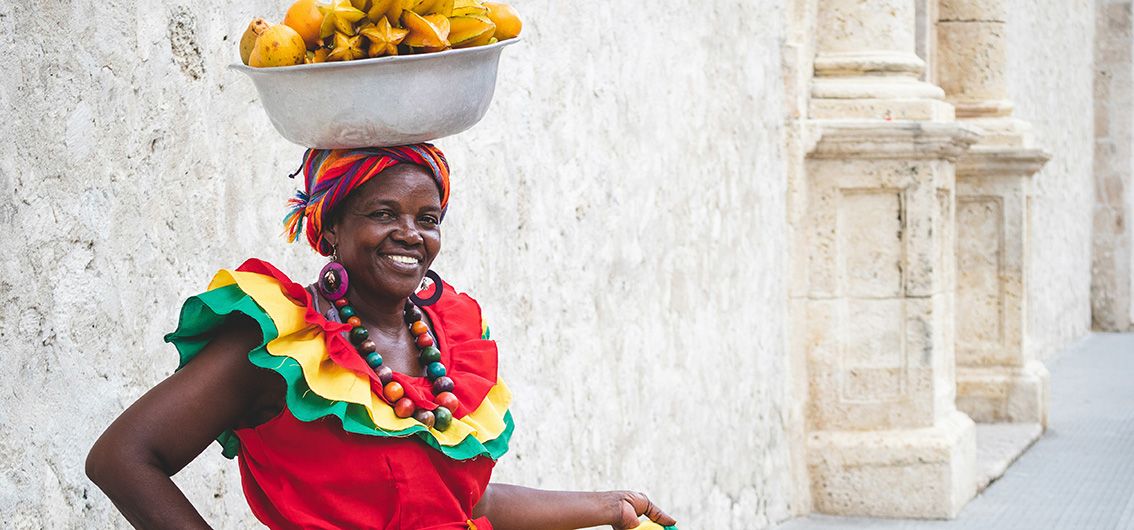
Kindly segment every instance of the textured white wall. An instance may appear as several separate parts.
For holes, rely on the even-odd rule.
[[[782,416],[786,414],[783,345],[786,169],[782,149],[781,2],[761,2],[758,13],[740,1],[613,2],[592,10],[570,3],[515,0],[527,23],[524,43],[506,51],[496,101],[484,123],[464,135],[440,141],[455,168],[453,200],[437,271],[481,300],[502,350],[502,370],[516,394],[514,451],[499,464],[497,479],[551,488],[634,488],[648,491],[689,529],[762,527],[787,516],[791,484]],[[116,414],[175,367],[175,354],[160,338],[173,327],[180,300],[202,288],[214,270],[253,256],[269,259],[299,280],[312,276],[322,261],[304,247],[287,247],[278,236],[283,203],[296,183],[284,177],[298,165],[301,149],[278,138],[261,111],[250,83],[224,67],[236,57],[235,41],[253,15],[280,20],[286,2],[262,0],[243,2],[0,2],[0,117],[6,141],[0,143],[0,398],[0,519],[8,528],[105,527],[124,524],[108,501],[83,477],[82,461],[91,442]],[[176,478],[208,520],[222,528],[250,523],[234,466],[214,446]]]
[[[1052,158],[1036,177],[1036,195],[1032,202],[1032,256],[1028,290],[1029,332],[1030,347],[1040,359],[1048,358],[1090,330],[1090,284],[1093,189],[1092,165],[1094,116],[1093,91],[1094,6],[1091,0],[1014,0],[1010,5],[1007,29],[1009,97],[1017,104],[1015,115],[1033,124],[1038,146],[1052,153]]]

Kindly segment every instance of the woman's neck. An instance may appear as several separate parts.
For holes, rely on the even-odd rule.
[[[366,327],[373,328],[377,331],[389,334],[396,334],[402,332],[405,327],[404,320],[404,307],[407,299],[385,299],[372,296],[367,296],[351,288],[346,295],[347,300]]]

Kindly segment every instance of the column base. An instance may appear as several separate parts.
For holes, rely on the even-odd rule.
[[[975,421],[981,423],[1037,423],[1047,429],[1050,375],[1043,363],[1037,360],[1031,360],[1022,367],[979,367],[959,366],[957,370],[957,408],[967,414]]]
[[[910,518],[953,518],[975,494],[975,427],[972,419],[955,410],[930,428],[901,430],[853,432],[845,431],[818,431],[810,433],[808,443],[808,465],[810,470],[812,495],[815,510],[826,514],[856,516]]]

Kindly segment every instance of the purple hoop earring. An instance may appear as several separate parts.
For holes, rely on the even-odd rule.
[[[435,304],[441,297],[443,289],[441,277],[437,273],[430,269],[424,275],[433,281],[434,288],[434,292],[429,298],[425,299],[418,297],[416,293],[410,295],[410,300],[419,307],[429,306]]]
[[[345,268],[337,261],[331,261],[326,264],[320,272],[316,287],[327,300],[333,302],[342,298],[346,295],[349,283],[349,277]]]

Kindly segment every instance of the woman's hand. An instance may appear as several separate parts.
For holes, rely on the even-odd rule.
[[[624,491],[609,492],[615,502],[617,512],[611,526],[616,530],[623,530],[635,528],[639,525],[639,516],[644,515],[652,521],[663,526],[676,525],[676,520],[664,512],[648,499],[646,495],[640,492]]]
[[[637,528],[640,515],[645,515],[655,522],[664,526],[677,524],[675,520],[663,512],[642,493],[628,491],[588,492],[549,491],[492,482],[488,487],[483,497],[474,510],[474,516],[487,516],[497,530],[529,530],[533,528],[544,530],[570,530],[605,525],[609,525],[616,530]]]

